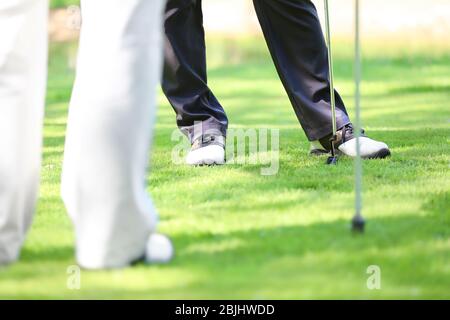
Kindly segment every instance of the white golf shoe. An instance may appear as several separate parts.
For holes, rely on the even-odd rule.
[[[360,137],[360,147],[361,157],[364,159],[382,159],[390,156],[390,151],[388,146],[384,142],[380,142],[366,137]],[[354,138],[342,144],[338,147],[339,151],[344,154],[351,157],[356,157],[357,153],[356,138]]]
[[[360,145],[361,157],[364,159],[382,159],[392,155],[387,144],[383,142],[381,142],[371,139],[364,135],[364,131],[363,130],[360,139]],[[350,123],[336,133],[337,138],[336,145],[337,151],[344,155],[352,157],[356,157],[357,150],[356,149],[356,139],[353,133],[353,127]],[[310,154],[315,155],[328,154],[331,149],[331,141],[330,143],[331,136],[324,138],[319,141],[315,141],[311,142]]]
[[[225,138],[222,136],[211,135],[207,136],[203,136],[197,139],[193,142],[191,150],[187,156],[186,161],[188,165],[196,166],[209,165],[221,165],[225,164]]]
[[[149,264],[164,264],[169,263],[173,259],[175,250],[171,240],[165,235],[157,233],[154,233],[150,235],[146,245],[145,262]]]

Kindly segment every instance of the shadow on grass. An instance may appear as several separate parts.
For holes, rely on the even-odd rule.
[[[432,247],[433,241],[442,237],[439,233],[429,231],[435,229],[437,222],[428,217],[412,215],[406,216],[381,218],[370,219],[366,235],[356,236],[350,233],[348,220],[339,220],[327,223],[266,228],[256,228],[245,231],[237,231],[224,234],[214,234],[207,232],[196,234],[182,233],[173,237],[177,250],[177,256],[173,263],[163,266],[148,266],[138,265],[136,270],[145,271],[158,270],[163,273],[182,268],[196,279],[175,292],[172,285],[152,287],[150,280],[148,286],[138,289],[109,286],[103,281],[97,283],[94,276],[84,286],[93,290],[91,294],[102,292],[108,296],[125,296],[133,298],[189,297],[194,298],[232,297],[236,294],[252,297],[259,292],[260,298],[264,298],[265,293],[274,298],[279,289],[281,297],[289,296],[293,298],[300,296],[303,283],[313,283],[317,288],[316,297],[329,286],[329,281],[333,279],[333,286],[341,282],[348,285],[348,297],[363,288],[366,279],[365,270],[369,265],[376,264],[382,266],[389,265],[390,270],[384,270],[384,281],[392,287],[410,285],[422,277],[426,277],[428,284],[445,282],[446,273],[441,270],[429,271],[434,260],[429,257],[441,257],[444,253],[441,249]],[[69,265],[73,259],[73,249],[69,247],[53,247],[37,252],[25,250],[21,263],[34,272],[22,272],[10,276],[19,280],[48,276],[48,270],[32,267],[57,261]],[[411,263],[415,263],[415,275],[401,276],[402,268],[411,267]],[[109,274],[113,276],[116,272],[101,273],[103,278]],[[85,296],[88,292],[81,291],[78,293]],[[427,248],[423,252],[417,248]],[[332,291],[325,294],[332,296]]]
[[[441,93],[450,94],[450,85],[414,85],[412,86],[407,86],[388,90],[389,95],[390,94],[413,94],[434,93]]]
[[[36,250],[31,250],[26,247],[23,250],[21,256],[21,262],[32,264],[35,263],[39,264],[45,262],[45,263],[52,262],[60,262],[69,261],[74,259],[74,247],[68,246],[59,247],[53,246],[48,248]]]

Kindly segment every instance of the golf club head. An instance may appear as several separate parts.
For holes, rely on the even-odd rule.
[[[365,229],[365,222],[364,218],[360,215],[355,215],[353,219],[352,220],[352,231],[355,233],[360,233],[358,234],[364,233]]]
[[[331,156],[327,158],[327,160],[326,164],[329,165],[337,165],[338,160],[337,156]]]

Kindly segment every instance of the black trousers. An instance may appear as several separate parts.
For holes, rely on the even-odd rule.
[[[326,136],[332,132],[330,99],[328,58],[326,45],[314,3],[308,0],[252,0],[270,52],[279,75],[299,121],[309,140],[317,140]],[[165,49],[165,61],[163,81],[163,90],[177,115],[177,125],[192,141],[194,137],[194,124],[201,121],[203,130],[216,129],[226,134],[228,123],[225,111],[207,85],[207,75],[204,32],[201,0],[168,0],[165,21],[166,42]],[[338,129],[350,122],[344,103],[336,91],[337,119]],[[253,112],[259,112],[256,108]]]

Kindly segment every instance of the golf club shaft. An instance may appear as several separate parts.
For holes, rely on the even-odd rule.
[[[355,76],[355,123],[354,121],[356,140],[356,158],[354,163],[355,167],[355,207],[356,215],[362,216],[362,162],[360,148],[361,124],[361,58],[360,35],[360,11],[359,0],[355,0],[355,64],[354,68]]]
[[[335,136],[337,131],[336,110],[335,96],[334,83],[333,62],[331,38],[330,16],[329,13],[329,5],[328,0],[324,0],[325,14],[325,19],[326,37],[328,52],[329,75],[330,89],[330,98],[332,117],[332,123],[333,137]],[[333,142],[332,151],[334,157],[334,144]]]

